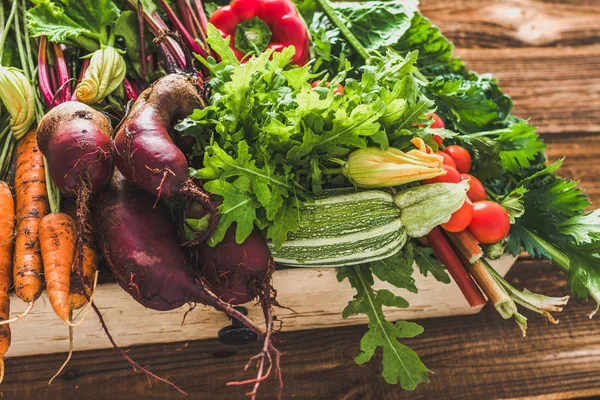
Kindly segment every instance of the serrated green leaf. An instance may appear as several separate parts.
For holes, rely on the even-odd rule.
[[[451,282],[450,278],[444,266],[435,256],[431,248],[427,247],[414,246],[414,251],[415,261],[422,275],[427,276],[429,272],[436,280],[447,284]]]
[[[399,338],[414,337],[422,332],[422,328],[413,323],[399,323],[395,325],[385,319],[382,307],[387,303],[391,305],[404,304],[398,297],[386,290],[380,290],[376,291],[372,289],[373,279],[371,272],[368,266],[344,267],[338,271],[338,280],[348,279],[352,287],[356,289],[357,293],[352,301],[350,301],[343,314],[346,317],[353,314],[364,313],[369,317],[369,329],[361,340],[361,352],[354,360],[360,364],[369,362],[379,347],[381,347],[383,354],[382,360],[383,370],[382,374],[387,383],[394,384],[399,382],[405,390],[413,390],[419,383],[430,381],[427,375],[429,371],[423,364],[416,353],[398,341]]]

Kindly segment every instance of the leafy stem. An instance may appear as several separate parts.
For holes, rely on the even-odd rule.
[[[316,0],[334,24],[346,38],[348,41],[354,48],[361,57],[365,60],[366,64],[369,64],[371,60],[371,56],[357,38],[346,25],[339,17],[329,0]]]
[[[5,43],[7,38],[9,29],[14,18],[17,10],[17,0],[14,0],[11,9],[9,16],[4,24],[4,11],[2,11],[2,28],[3,26],[2,35],[0,38],[0,61],[2,60],[3,52],[5,47]]]

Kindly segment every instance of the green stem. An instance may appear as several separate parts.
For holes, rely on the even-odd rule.
[[[15,140],[13,135],[6,135],[6,138],[4,140],[4,145],[2,151],[0,155],[0,176],[3,177],[10,164],[11,157],[12,151],[14,148],[14,144]]]
[[[45,176],[47,192],[48,194],[48,199],[51,213],[60,212],[60,194],[56,186],[50,176],[49,171],[47,167],[48,164],[46,158],[44,157]]]
[[[525,232],[533,239],[538,242],[551,257],[551,261],[558,266],[566,273],[570,270],[570,261],[569,257],[552,244],[546,241],[528,229],[524,228]]]
[[[0,38],[0,62],[2,59],[3,53],[7,36],[13,19],[16,13],[17,7],[17,0],[13,2],[9,16],[3,28],[2,35]]]
[[[354,48],[365,61],[367,65],[370,63],[371,57],[367,51],[357,38],[339,17],[336,12],[329,0],[316,0],[334,24],[340,30],[347,40]]]
[[[18,48],[21,65],[23,72],[28,80],[32,81],[30,72],[28,68],[28,63],[26,59],[26,51],[24,47],[23,42],[22,34],[19,19],[19,13],[16,13],[15,18],[15,33],[17,45]],[[18,4],[18,0],[14,0],[14,4]]]
[[[342,173],[342,168],[326,168],[322,170],[321,173],[327,175],[338,175]]]
[[[26,4],[26,0],[22,0],[23,23],[25,42],[27,57],[29,69],[33,81],[36,75],[35,72],[35,64],[31,47],[31,40],[29,35],[27,18],[26,13],[27,8]]]

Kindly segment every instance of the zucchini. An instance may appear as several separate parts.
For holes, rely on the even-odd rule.
[[[277,250],[271,243],[269,246],[276,263],[284,265],[299,266],[339,266],[360,264],[390,257],[399,251],[406,243],[407,235],[400,219],[400,209],[395,205],[393,195],[383,191],[372,190],[331,196],[332,193],[326,191],[330,196],[317,199],[313,202],[302,204],[299,211],[301,217],[298,230],[288,236],[288,240]]]
[[[463,182],[458,184],[448,183],[438,183],[410,188],[394,195],[382,190],[371,190],[357,192],[353,189],[338,189],[326,191],[325,196],[308,203],[302,203],[299,209],[299,226],[296,232],[288,234],[288,239],[279,249],[269,242],[269,248],[277,264],[300,267],[321,266],[340,266],[361,264],[387,258],[395,254],[404,246],[408,237],[420,237],[425,235],[434,227],[448,221],[453,213],[461,207],[465,200],[468,185]]]

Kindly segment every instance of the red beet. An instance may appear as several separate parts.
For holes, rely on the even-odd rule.
[[[210,247],[206,242],[198,247],[200,268],[210,290],[222,300],[230,304],[242,304],[253,300],[263,291],[269,289],[272,262],[270,252],[266,243],[259,230],[255,229],[247,239],[241,244],[237,244],[235,240],[235,225],[230,227],[222,241],[214,247]]]
[[[150,193],[160,197],[183,195],[196,199],[204,205],[212,216],[210,226],[206,231],[204,237],[212,231],[217,223],[217,211],[208,194],[194,184],[188,174],[188,162],[185,155],[175,142],[174,137],[182,147],[189,147],[189,139],[178,136],[173,133],[173,125],[190,114],[195,109],[204,107],[204,103],[195,76],[186,74],[171,74],[162,78],[140,94],[129,114],[118,129],[114,140],[116,153],[115,162],[118,168],[126,178]]]
[[[40,149],[47,159],[51,177],[54,182],[64,194],[71,194],[76,191],[84,182],[91,193],[98,191],[109,179],[112,169],[112,155],[113,149],[110,137],[111,127],[109,119],[98,111],[80,102],[65,102],[52,109],[41,120],[37,130],[38,144]]]

